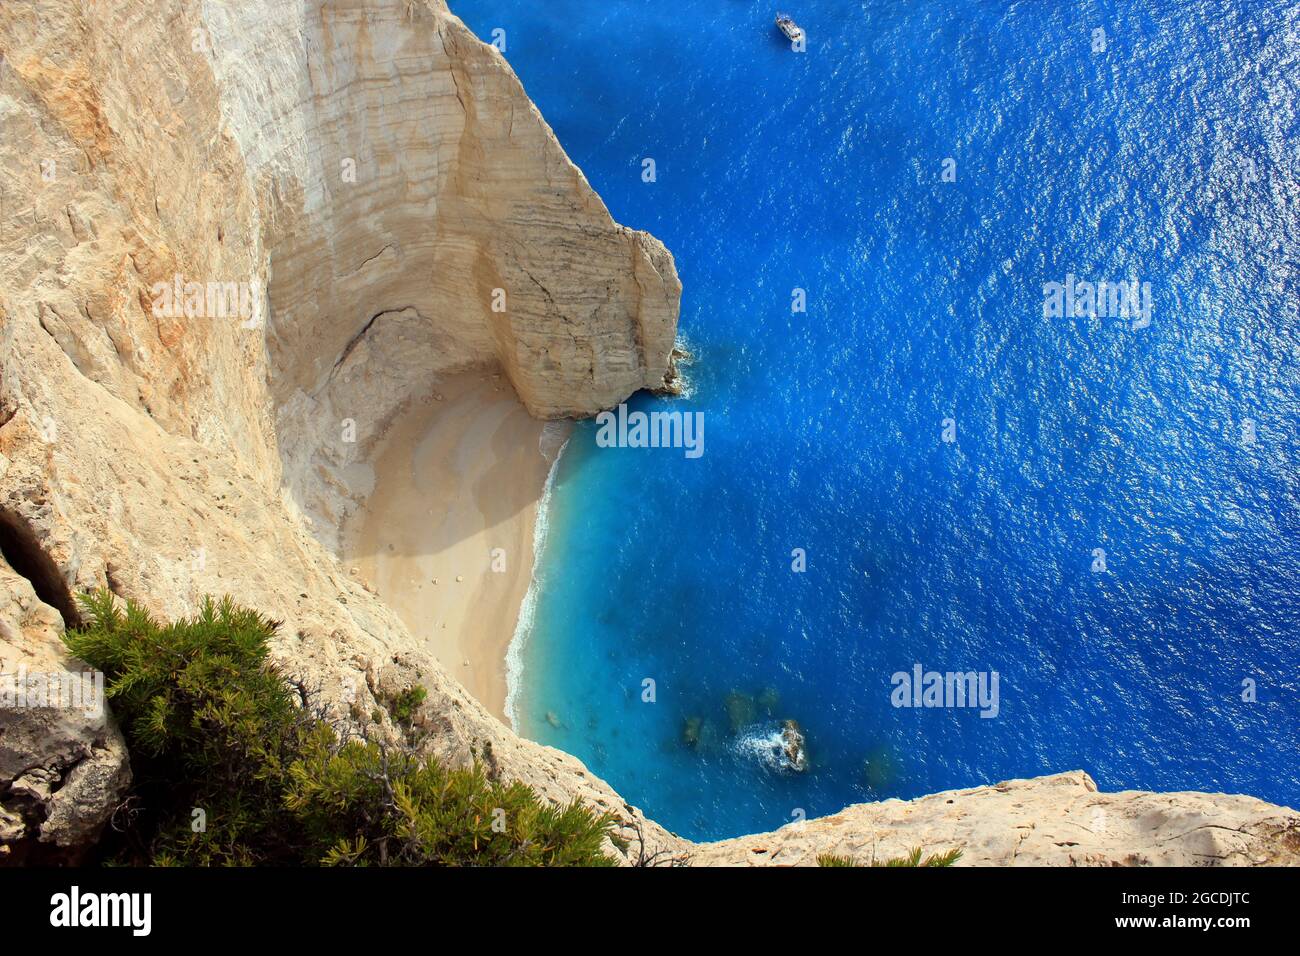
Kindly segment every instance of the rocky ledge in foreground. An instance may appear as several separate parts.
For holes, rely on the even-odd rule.
[[[1300,812],[1246,796],[1198,793],[1100,792],[1091,777],[1081,770],[935,794],[908,801],[892,800],[852,806],[839,813],[767,833],[696,846],[691,858],[692,865],[751,866],[814,866],[821,854],[848,857],[862,865],[904,857],[917,846],[929,854],[957,848],[963,853],[958,865],[1173,866],[1300,865]]]

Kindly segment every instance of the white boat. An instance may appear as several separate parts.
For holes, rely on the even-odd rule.
[[[783,13],[778,13],[775,21],[776,25],[786,37],[793,43],[798,42],[804,39],[805,35],[804,31],[795,22],[791,17]]]

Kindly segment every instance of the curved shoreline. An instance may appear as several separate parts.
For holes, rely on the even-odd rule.
[[[555,440],[559,431],[565,431],[554,453],[542,492],[535,511],[529,585],[519,605],[515,628],[505,654],[506,682],[506,693],[503,707],[505,718],[514,732],[522,734],[517,708],[523,669],[523,651],[530,639],[535,620],[536,603],[539,584],[538,568],[549,534],[549,513],[553,488],[559,465],[572,434],[572,427],[569,423],[551,422],[545,425],[539,440],[539,449],[545,457],[548,451],[541,445],[549,438]]]
[[[362,509],[349,519],[343,557],[353,574],[397,613],[417,640],[496,718],[507,724],[508,659],[534,575],[536,520],[553,466],[544,446],[557,426],[532,419],[502,376],[492,368],[452,375],[435,385],[435,396],[406,410],[389,427],[373,455],[375,484]]]

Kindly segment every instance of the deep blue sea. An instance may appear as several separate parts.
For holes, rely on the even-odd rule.
[[[703,411],[706,452],[597,448],[593,423],[581,424],[556,469],[533,628],[523,649],[518,718],[523,733],[576,755],[654,818],[689,838],[720,838],[840,810],[845,804],[1083,768],[1103,787],[1241,792],[1300,807],[1300,4],[1293,0],[1150,0],[1098,3],[1045,0],[781,0],[810,36],[806,53],[794,53],[773,28],[774,5],[733,0],[452,0],[452,8],[484,39],[504,29],[507,57],[569,153],[621,223],[653,232],[673,251],[684,286],[680,332],[694,355],[688,399],[634,398],[633,408]],[[970,708],[894,708],[891,675],[919,663],[927,670],[999,672],[1000,713],[989,720]],[[1116,317],[1043,318],[1044,284],[1067,279],[1149,281],[1154,305],[1149,326]],[[771,767],[759,745],[787,718],[805,731],[812,765],[802,775]],[[806,312],[792,312],[793,289],[806,290]],[[792,571],[793,549],[805,549],[806,572]],[[644,159],[655,160],[656,182],[642,181]]]

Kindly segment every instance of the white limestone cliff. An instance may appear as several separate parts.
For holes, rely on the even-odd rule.
[[[625,814],[618,796],[570,756],[519,739],[492,717],[414,643],[397,616],[341,568],[332,550],[344,513],[367,489],[365,454],[391,416],[456,369],[494,365],[503,370],[534,415],[590,414],[639,388],[661,386],[670,360],[680,289],[669,253],[652,237],[618,226],[563,152],[502,57],[473,37],[442,3],[148,0],[49,0],[0,6],[0,512],[9,565],[44,560],[55,572],[34,583],[40,602],[75,620],[74,592],[103,585],[167,618],[192,612],[202,595],[228,593],[283,623],[275,655],[291,670],[321,682],[327,699],[369,714],[381,698],[420,680],[430,691],[422,716],[440,758],[462,762],[474,755],[556,799],[582,798]],[[206,300],[199,309],[158,316],[159,293],[180,281],[245,283],[247,309],[222,315]],[[14,628],[23,638],[5,651],[0,669],[40,641],[49,660],[62,660],[55,627]],[[25,716],[5,713],[0,733],[17,740]],[[340,441],[345,420],[356,426],[356,443]],[[0,800],[9,801],[15,778],[0,779]],[[505,290],[505,312],[491,311],[497,288]]]

